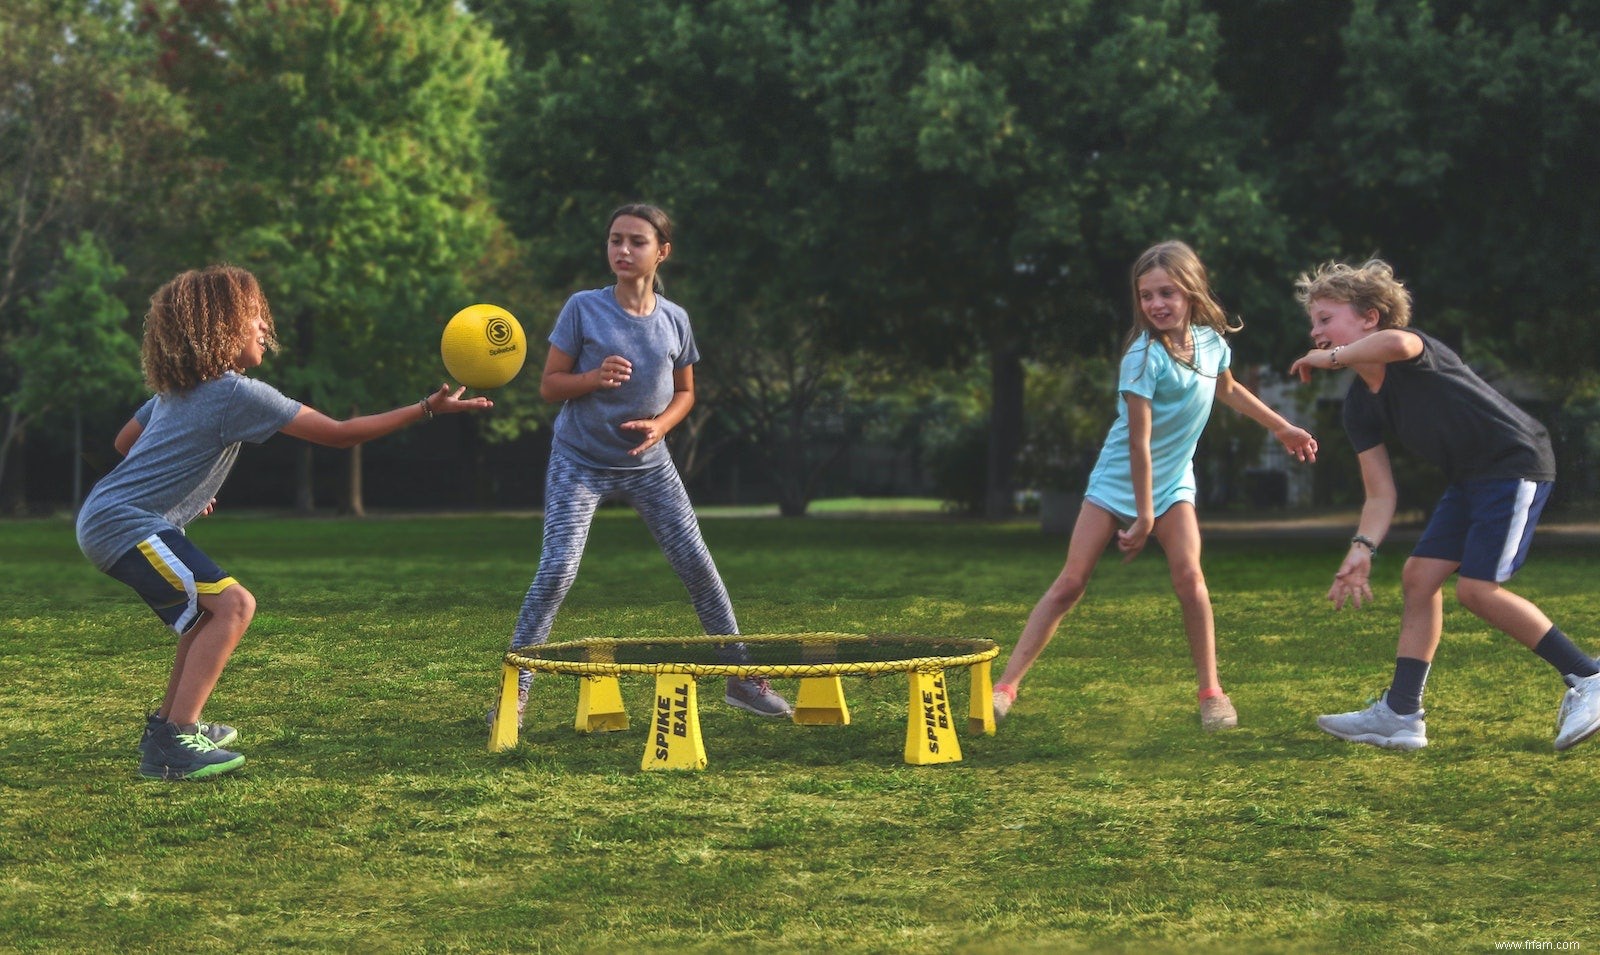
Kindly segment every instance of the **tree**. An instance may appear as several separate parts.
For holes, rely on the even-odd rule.
[[[437,341],[443,322],[470,299],[462,279],[486,258],[499,224],[488,198],[483,159],[485,117],[505,68],[505,52],[480,22],[451,0],[302,0],[241,4],[213,0],[189,0],[159,9],[149,25],[162,39],[167,80],[189,100],[203,128],[202,151],[217,163],[214,199],[204,224],[221,255],[257,271],[273,305],[286,355],[279,375],[287,389],[338,416],[418,397],[440,381]],[[359,448],[352,449],[343,509],[359,515],[363,510]],[[312,507],[308,446],[298,496],[301,509]]]
[[[111,247],[119,247],[129,234],[149,226],[173,196],[186,134],[182,107],[144,70],[148,52],[115,11],[85,0],[14,0],[0,7],[0,406],[5,412],[5,432],[0,437],[0,482],[5,478],[7,458],[25,440],[27,425],[59,398],[24,358],[48,347],[53,330],[37,325],[27,303],[68,271],[94,268],[85,257],[113,257],[102,248],[91,254],[82,233],[90,231]],[[63,255],[80,256],[63,264]]]
[[[956,0],[926,3],[887,1],[817,5],[796,68],[829,125],[832,168],[862,211],[842,253],[858,265],[855,297],[870,302],[878,321],[854,330],[859,341],[884,348],[934,348],[985,357],[993,369],[987,513],[996,517],[1010,509],[1012,467],[1022,439],[1023,358],[1078,351],[1109,352],[1127,326],[1126,267],[1142,248],[1163,237],[1186,237],[1217,272],[1281,258],[1288,224],[1270,208],[1262,183],[1242,165],[1248,125],[1222,94],[1216,79],[1219,43],[1214,16],[1184,0],[1105,3],[1088,0],[1018,0],[997,6]]]
[[[126,329],[130,311],[113,290],[126,273],[97,238],[87,231],[66,249],[54,283],[26,308],[34,333],[16,343],[15,356],[19,370],[19,383],[10,403],[6,431],[8,436],[24,429],[31,421],[62,405],[72,410],[74,463],[73,504],[82,501],[82,412],[135,398],[141,386],[139,345]],[[0,473],[4,470],[7,442],[0,442]]]

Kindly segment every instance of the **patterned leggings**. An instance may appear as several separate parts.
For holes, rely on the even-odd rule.
[[[625,500],[640,514],[668,561],[686,587],[705,633],[712,635],[739,633],[731,601],[701,534],[696,517],[678,471],[672,463],[645,470],[602,470],[578,464],[557,450],[552,453],[547,471],[543,545],[539,566],[521,607],[510,644],[512,650],[547,642],[558,610],[576,577],[596,508],[606,500]],[[721,654],[733,662],[743,662],[744,644],[729,644]],[[523,690],[531,685],[532,672],[524,670],[519,675]]]

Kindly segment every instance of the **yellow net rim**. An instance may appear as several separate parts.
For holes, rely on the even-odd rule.
[[[888,673],[940,671],[947,668],[966,667],[992,660],[999,654],[998,644],[988,639],[903,636],[878,636],[814,632],[810,633],[769,635],[732,635],[678,638],[588,638],[510,650],[504,656],[505,664],[519,669],[567,676],[606,677],[634,674],[680,674],[698,677],[773,678],[796,678],[842,676],[874,676]],[[631,647],[670,645],[682,647],[717,646],[733,643],[758,645],[786,642],[818,646],[893,642],[915,647],[918,643],[961,648],[967,652],[910,656],[888,660],[850,661],[708,663],[673,661],[645,662],[617,662],[613,660],[562,660],[539,657],[540,651],[570,652],[581,649],[603,657]]]

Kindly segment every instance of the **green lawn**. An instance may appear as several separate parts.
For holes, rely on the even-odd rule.
[[[1199,730],[1184,639],[1158,551],[1128,566],[1108,560],[995,737],[962,735],[963,762],[916,768],[902,763],[907,689],[903,677],[845,678],[852,726],[802,727],[731,712],[713,680],[701,683],[701,720],[711,765],[703,772],[641,773],[650,679],[622,678],[633,730],[588,736],[573,732],[574,680],[539,677],[519,747],[491,755],[483,718],[512,621],[538,557],[538,524],[530,516],[303,521],[222,515],[193,525],[192,536],[258,596],[259,613],[206,711],[240,728],[246,767],[217,781],[172,785],[139,780],[135,741],[165,678],[173,640],[134,598],[81,559],[66,521],[0,522],[0,951],[460,951],[617,952],[1496,951],[1496,943],[1596,944],[1595,806],[1600,802],[1600,742],[1558,757],[1550,749],[1561,686],[1550,668],[1447,602],[1446,640],[1429,686],[1430,748],[1407,755],[1340,743],[1315,730],[1317,712],[1356,708],[1385,685],[1394,647],[1401,547],[1384,549],[1378,607],[1336,616],[1319,598],[1342,551],[1336,539],[1215,540],[1206,551],[1225,681],[1242,715],[1239,731],[1209,738]],[[703,525],[747,632],[882,631],[992,638],[1008,650],[1033,600],[1057,571],[1065,544],[1028,525],[867,517],[852,519],[711,518]],[[631,512],[603,510],[555,637],[690,635],[698,628],[682,589]],[[1542,539],[1517,584],[1591,651],[1600,647],[1600,616],[1585,542]],[[966,675],[950,673],[957,714],[966,713]]]

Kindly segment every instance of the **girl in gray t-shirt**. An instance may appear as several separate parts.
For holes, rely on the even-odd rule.
[[[141,745],[140,775],[162,779],[196,779],[228,772],[243,764],[244,756],[226,749],[239,735],[232,727],[200,721],[201,710],[254,613],[256,598],[184,536],[185,525],[208,512],[244,441],[259,443],[279,431],[322,445],[347,448],[432,416],[491,407],[488,398],[462,399],[463,390],[443,386],[417,403],[344,421],[334,420],[242,373],[261,364],[267,351],[277,347],[269,306],[254,275],[234,266],[216,266],[182,273],[155,292],[146,317],[141,355],[146,382],[155,393],[121,429],[113,444],[124,457],[92,490],[77,516],[77,535],[81,549],[97,568],[132,587],[179,637],[176,658],[159,711],[149,715]]]
[[[552,332],[539,392],[547,401],[561,402],[545,484],[544,535],[539,567],[522,604],[510,644],[513,650],[546,642],[560,606],[575,578],[596,508],[606,500],[625,500],[641,515],[690,594],[696,612],[707,635],[730,635],[739,633],[731,601],[700,532],[696,515],[663,438],[687,416],[695,401],[693,367],[699,357],[685,310],[659,294],[658,269],[671,253],[671,221],[657,206],[632,204],[614,210],[607,227],[607,256],[617,284],[572,295],[562,310]],[[728,678],[725,702],[764,716],[790,716],[792,708],[765,680]],[[520,675],[517,719],[520,727],[533,674],[525,669]],[[730,642],[721,652],[732,662],[743,662],[744,644]],[[499,704],[487,714],[492,728]]]

